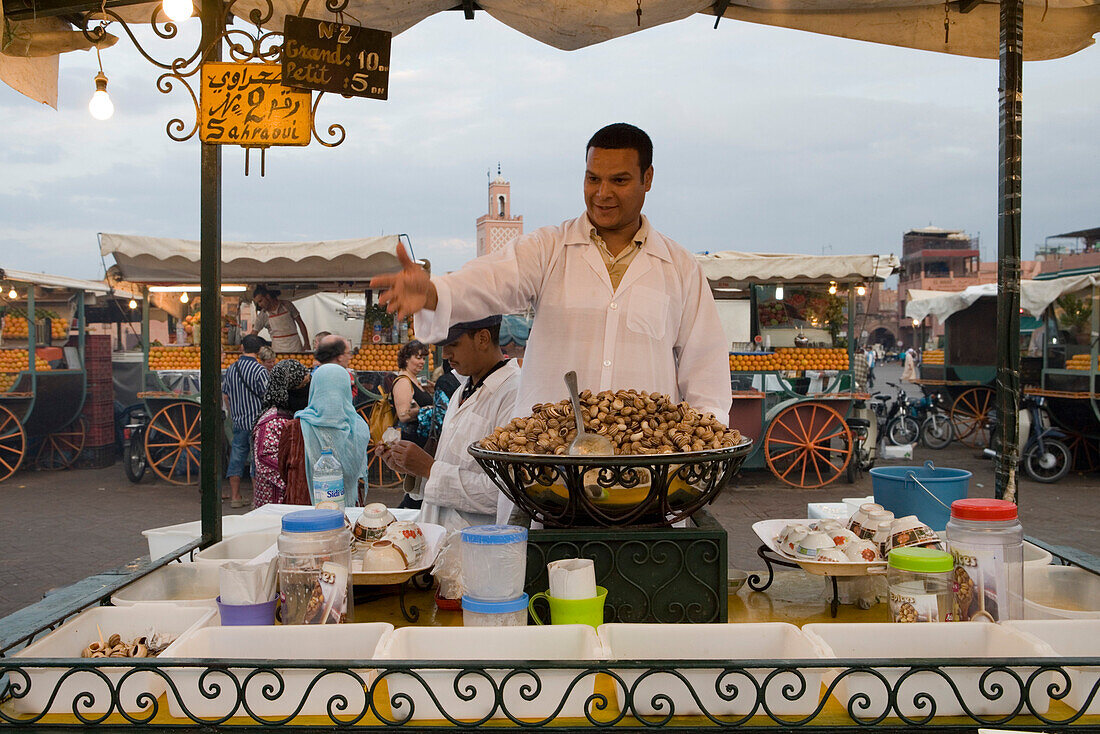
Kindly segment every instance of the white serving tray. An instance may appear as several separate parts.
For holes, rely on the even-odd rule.
[[[785,526],[793,523],[808,524],[816,521],[811,519],[774,519],[755,522],[752,526],[755,533],[770,550],[782,558],[796,563],[807,572],[815,575],[844,577],[851,576],[882,575],[886,573],[887,562],[883,560],[869,562],[865,561],[840,563],[841,562],[813,561],[800,558],[783,550],[776,540]]]
[[[429,570],[434,563],[446,535],[446,529],[442,526],[429,523],[417,523],[424,535],[426,543],[425,553],[416,566],[400,571],[370,571],[356,570],[357,564],[354,559],[352,563],[352,573],[353,585],[386,585],[403,583],[419,573]]]

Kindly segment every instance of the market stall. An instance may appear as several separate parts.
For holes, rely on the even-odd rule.
[[[2,327],[0,331],[0,482],[6,480],[22,465],[48,470],[68,468],[76,461],[84,447],[87,428],[82,415],[87,387],[84,359],[84,309],[86,294],[102,295],[108,292],[106,283],[7,269],[0,271],[2,283]]]
[[[696,256],[711,286],[731,343],[730,364],[733,399],[729,423],[757,442],[745,465],[748,469],[765,467],[783,481],[795,487],[814,488],[827,485],[845,473],[851,453],[852,433],[847,423],[852,404],[860,395],[853,383],[852,362],[864,296],[899,267],[894,256],[819,256],[721,252]]]
[[[124,460],[128,463],[128,475],[140,480],[146,466],[162,479],[175,484],[197,484],[201,467],[199,401],[200,326],[203,317],[221,320],[223,371],[239,357],[241,337],[251,325],[241,315],[241,304],[249,300],[253,283],[280,289],[287,300],[322,292],[363,293],[374,275],[395,268],[398,236],[323,242],[279,243],[224,243],[222,273],[225,282],[220,313],[204,314],[198,298],[199,246],[195,241],[110,234],[100,234],[100,253],[114,261],[108,277],[141,285],[149,297],[143,301],[142,340],[145,390],[139,394],[148,419]],[[384,344],[381,337],[375,342],[370,336],[353,358],[352,369],[369,368],[363,376],[364,391],[358,408],[366,415],[370,401],[385,369],[397,369],[393,359],[397,345]],[[177,325],[174,344],[152,345],[149,336],[149,306],[152,301],[174,315]],[[312,365],[312,352],[278,354],[277,359],[297,359],[308,367]]]

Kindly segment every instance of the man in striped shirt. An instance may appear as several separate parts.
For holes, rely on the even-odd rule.
[[[223,397],[228,406],[233,425],[233,436],[227,472],[231,493],[231,504],[233,508],[243,507],[245,503],[240,491],[241,478],[249,458],[252,429],[262,410],[262,400],[268,385],[269,373],[258,360],[258,352],[265,342],[257,336],[248,334],[242,341],[242,356],[227,369],[222,382]]]

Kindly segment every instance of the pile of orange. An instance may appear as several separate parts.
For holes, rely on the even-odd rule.
[[[12,373],[0,373],[0,393],[10,391],[14,385],[18,377],[18,374]]]
[[[781,348],[772,353],[734,354],[729,355],[730,370],[734,372],[795,371],[848,370],[849,366],[847,350],[842,348]]]
[[[936,364],[940,365],[944,364],[944,350],[928,350],[923,353],[922,362],[926,364]]]
[[[8,313],[3,320],[2,336],[6,338],[25,339],[29,337],[29,323],[27,317],[19,313]],[[62,319],[55,313],[48,311],[38,311],[36,314],[39,320],[39,330],[44,329],[42,319],[51,318],[50,332],[52,340],[61,340],[67,337],[69,332],[69,323],[67,319]]]
[[[168,347],[159,346],[150,347],[149,358],[149,369],[156,370],[197,370],[200,366],[200,347],[196,346]]]
[[[1090,370],[1090,354],[1079,354],[1068,359],[1066,363],[1066,369],[1071,370],[1077,370],[1086,371]]]
[[[29,369],[29,353],[27,349],[4,349],[0,351],[0,373],[17,373]],[[49,371],[51,368],[48,362],[36,355],[35,364],[35,369],[39,371]]]
[[[199,328],[201,320],[201,313],[195,313],[187,316],[182,321],[184,330],[186,334],[191,335]]]
[[[394,371],[398,370],[397,359],[397,354],[403,345],[395,344],[369,344],[363,346],[357,354],[353,356],[350,365],[352,369],[359,371]],[[434,368],[434,357],[429,351],[428,364],[429,370]]]

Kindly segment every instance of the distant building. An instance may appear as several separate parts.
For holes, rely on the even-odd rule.
[[[523,215],[512,217],[510,206],[510,183],[503,178],[498,164],[497,177],[488,184],[488,213],[476,219],[476,235],[477,257],[501,249],[510,241],[523,234]]]
[[[1100,269],[1100,227],[1070,232],[1050,236],[1044,245],[1036,247],[1035,254],[1041,266],[1041,273],[1050,273],[1081,270],[1094,272]],[[1051,244],[1050,240],[1074,240],[1074,243]]]

